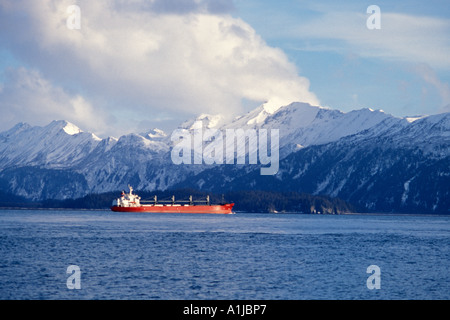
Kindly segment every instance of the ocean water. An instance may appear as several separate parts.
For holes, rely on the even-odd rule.
[[[239,213],[232,215],[117,213],[106,211],[88,211],[2,210],[0,214],[0,299],[160,299],[169,300],[224,299],[228,300],[357,299],[450,299],[450,216],[377,215],[341,215],[259,214]],[[68,273],[67,268],[72,265],[78,266],[80,272]],[[374,273],[366,269],[373,264],[379,270]],[[69,289],[70,285],[78,284],[80,289]]]

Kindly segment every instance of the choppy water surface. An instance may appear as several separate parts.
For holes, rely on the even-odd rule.
[[[6,211],[0,211],[0,299],[275,299],[450,299],[450,216],[361,215],[329,216],[282,214],[247,214],[223,215],[116,213],[105,211]],[[72,275],[65,272],[70,264],[80,267],[80,289],[68,289],[67,280]],[[379,289],[368,289],[367,279],[373,275],[366,271],[371,264],[379,267]]]

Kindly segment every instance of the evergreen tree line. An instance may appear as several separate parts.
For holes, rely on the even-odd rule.
[[[340,199],[295,192],[282,192],[253,190],[243,191],[234,191],[221,194],[214,194],[202,191],[191,189],[182,189],[178,190],[156,191],[153,192],[143,191],[136,191],[135,193],[142,197],[142,201],[153,202],[156,195],[158,202],[170,202],[173,195],[176,201],[188,201],[191,195],[195,204],[205,204],[207,195],[209,195],[211,204],[230,203],[235,203],[233,211],[240,212],[281,213],[285,212],[294,213],[299,213],[338,214],[356,212],[361,212],[361,210],[350,204]],[[91,209],[108,209],[111,205],[113,200],[121,196],[121,191],[96,194],[90,194],[78,199],[56,200],[47,200],[36,202],[29,201],[23,198],[0,192],[0,207],[41,208]]]

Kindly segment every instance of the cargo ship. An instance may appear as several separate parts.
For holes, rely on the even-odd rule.
[[[205,201],[193,201],[191,195],[188,201],[175,201],[174,195],[170,201],[158,201],[157,196],[155,196],[153,200],[149,201],[141,200],[141,197],[133,193],[133,188],[129,185],[129,193],[122,192],[121,196],[113,201],[111,208],[112,211],[117,212],[144,212],[167,213],[189,213],[222,214],[233,214],[232,210],[234,203],[211,204],[209,196],[207,196]]]

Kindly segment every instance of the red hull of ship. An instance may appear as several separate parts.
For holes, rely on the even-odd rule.
[[[165,205],[161,206],[149,205],[144,205],[137,207],[126,207],[112,206],[111,210],[115,212],[143,212],[166,213],[198,213],[221,214],[232,214],[232,208],[234,205],[232,202],[231,204],[219,205],[191,205],[187,206],[181,205]]]

